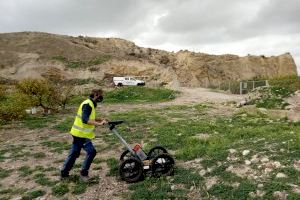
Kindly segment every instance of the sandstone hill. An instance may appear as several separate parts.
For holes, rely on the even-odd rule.
[[[218,84],[220,82],[235,80],[244,80],[251,79],[255,77],[271,77],[297,74],[296,66],[292,57],[288,52],[282,55],[269,57],[248,55],[249,56],[241,57],[234,55],[213,55],[183,51],[175,53],[155,49],[138,47],[133,43],[122,39],[112,38],[95,38],[79,36],[75,37],[35,32],[22,32],[18,33],[6,33],[0,34],[0,79],[11,80],[17,80],[28,77],[44,77],[53,74],[58,74],[70,80],[74,79],[79,80],[93,80],[102,81],[109,85],[112,76],[121,76],[125,75],[136,76],[141,76],[145,78],[149,84],[165,84],[171,87],[184,86],[205,86]]]

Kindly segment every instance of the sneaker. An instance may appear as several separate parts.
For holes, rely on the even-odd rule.
[[[87,176],[80,175],[80,179],[81,181],[86,183],[89,182],[90,178],[87,174]]]

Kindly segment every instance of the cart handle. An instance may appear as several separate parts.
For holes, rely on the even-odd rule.
[[[116,125],[122,124],[124,121],[122,120],[118,120],[120,121],[112,121],[108,122],[109,129],[112,130],[114,129]]]

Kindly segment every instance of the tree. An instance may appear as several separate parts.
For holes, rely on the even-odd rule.
[[[53,96],[57,96],[55,94],[56,92],[54,87],[49,81],[42,79],[34,79],[28,78],[30,79],[25,79],[20,81],[17,83],[17,87],[18,91],[26,95],[30,98],[32,106],[40,106],[44,109],[50,109],[55,107],[55,101],[53,97]]]
[[[67,104],[68,104],[71,99],[72,95],[73,97],[73,93],[74,87],[72,85],[66,84],[68,85],[57,85],[55,86],[56,90],[55,90],[56,92],[54,97],[54,101],[63,109],[65,109]]]

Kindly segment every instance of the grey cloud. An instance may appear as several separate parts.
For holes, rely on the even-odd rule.
[[[63,0],[41,1],[27,0],[22,2],[13,1],[16,3],[7,3],[5,11],[1,9],[1,17],[0,21],[1,25],[0,32],[27,30],[34,30],[51,32],[72,34],[76,33],[95,34],[101,32],[126,29],[136,23],[139,16],[145,11],[143,5],[137,0],[118,1],[118,0],[103,1],[95,0],[85,1]],[[11,16],[11,20],[7,20],[2,16]]]
[[[31,31],[40,31],[53,33],[75,35],[106,36],[110,35],[139,42],[148,47],[171,46],[176,49],[191,49],[200,51],[205,47],[215,47],[220,49],[211,49],[219,52],[223,49],[225,53],[233,53],[221,47],[225,46],[236,45],[235,52],[264,53],[261,51],[270,52],[269,48],[274,48],[273,53],[291,51],[296,58],[298,64],[300,60],[299,49],[296,45],[300,42],[283,42],[278,46],[278,39],[288,38],[292,40],[296,40],[300,32],[300,1],[294,0],[254,0],[250,1],[242,0],[161,0],[91,0],[87,1],[81,0],[53,0],[49,1],[33,0],[0,0],[0,32]],[[255,46],[244,41],[258,39],[259,43]],[[268,37],[269,44],[264,43]]]

